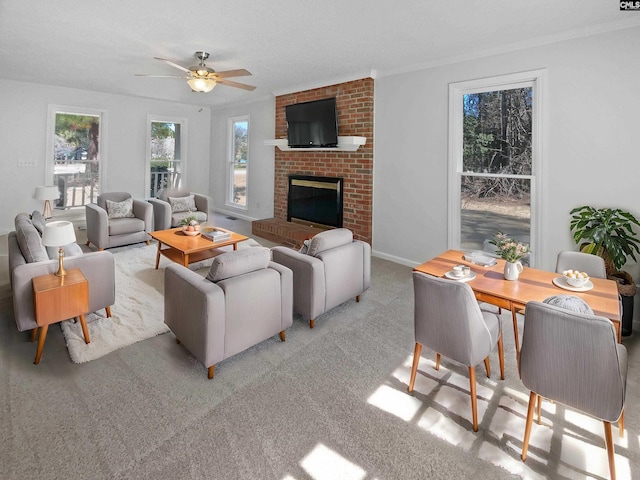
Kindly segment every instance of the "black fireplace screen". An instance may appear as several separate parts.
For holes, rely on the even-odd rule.
[[[289,175],[287,221],[300,221],[327,226],[341,228],[343,221],[343,178],[297,175]]]

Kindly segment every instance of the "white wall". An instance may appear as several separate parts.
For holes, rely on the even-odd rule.
[[[211,192],[215,210],[249,220],[273,217],[275,152],[273,146],[264,146],[264,140],[273,139],[275,134],[275,96],[258,102],[225,108],[217,108],[212,112],[211,137],[211,163],[210,178]],[[227,205],[226,198],[228,169],[227,171],[228,119],[246,115],[250,116],[249,137],[248,201],[247,210]]]
[[[51,183],[45,172],[48,105],[57,105],[106,110],[106,138],[101,139],[101,152],[106,152],[106,168],[103,191],[128,191],[136,198],[146,198],[144,187],[146,175],[145,167],[147,119],[148,114],[188,118],[188,163],[184,184],[194,191],[209,192],[209,179],[211,116],[209,108],[73,89],[18,82],[0,79],[0,139],[2,166],[2,186],[0,196],[4,208],[0,209],[0,232],[5,233],[12,230],[15,213],[42,210],[42,202],[33,199],[34,187]],[[19,166],[20,159],[35,160],[35,166],[29,167]]]
[[[554,269],[557,251],[576,248],[569,231],[570,209],[587,204],[597,207],[623,208],[640,218],[640,97],[638,93],[640,37],[640,28],[636,28],[572,40],[421,71],[376,78],[375,89],[374,232],[373,247],[377,254],[411,265],[423,262],[447,248],[447,167],[448,83],[537,69],[546,69],[546,106],[543,129],[545,175],[542,179],[542,243],[539,247],[538,268]],[[640,266],[633,262],[624,268],[640,280]]]

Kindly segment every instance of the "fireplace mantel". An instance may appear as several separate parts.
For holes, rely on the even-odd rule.
[[[337,147],[325,148],[293,148],[288,146],[288,141],[286,138],[282,139],[273,139],[265,140],[264,144],[268,146],[274,146],[283,151],[356,151],[361,145],[365,145],[366,141],[366,137],[352,136],[338,136],[338,143]]]

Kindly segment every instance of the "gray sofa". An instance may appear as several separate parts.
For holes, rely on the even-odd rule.
[[[294,311],[309,320],[310,328],[314,328],[316,317],[352,298],[360,299],[360,295],[370,287],[371,248],[368,243],[353,239],[353,233],[347,229],[342,228],[325,231],[316,235],[309,241],[305,241],[305,245],[300,252],[284,247],[272,247],[273,261],[288,267],[294,272]]]
[[[216,257],[206,278],[178,264],[168,265],[165,270],[164,299],[164,321],[177,338],[208,370],[208,378],[213,379],[215,364],[249,348],[279,333],[281,340],[285,340],[285,330],[292,325],[293,311],[292,289],[293,275],[289,268],[270,262],[270,251],[262,246],[224,253]]]
[[[153,206],[154,224],[154,230],[163,230],[181,226],[182,220],[190,215],[194,215],[199,223],[207,221],[209,206],[207,196],[190,192],[186,189],[178,188],[171,188],[159,190],[156,197],[148,200]],[[176,207],[180,204],[180,208]]]
[[[98,195],[96,204],[86,204],[87,245],[92,243],[100,250],[125,245],[143,242],[149,244],[151,237],[147,234],[153,231],[153,206],[146,201],[132,198],[128,192],[111,192]],[[129,214],[116,218],[109,212],[108,202],[118,203],[131,200],[132,208]]]
[[[10,281],[12,290],[15,321],[19,331],[37,329],[34,310],[32,278],[56,272],[58,268],[58,258],[57,249],[48,250],[41,244],[41,234],[28,214],[23,213],[16,216],[15,223],[16,230],[8,234],[8,248]],[[87,279],[89,284],[89,311],[94,312],[103,308],[107,308],[107,316],[111,316],[109,307],[115,303],[115,263],[113,255],[108,252],[92,252],[73,243],[74,248],[65,246],[66,255],[64,261],[66,270],[79,268]],[[41,230],[44,220],[35,223]],[[34,212],[34,218],[41,214]]]

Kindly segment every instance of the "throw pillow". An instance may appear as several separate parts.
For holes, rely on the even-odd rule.
[[[195,204],[195,200],[194,195],[190,195],[185,197],[168,197],[172,212],[176,213],[177,212],[196,211],[197,209]]]
[[[133,209],[133,198],[131,197],[121,202],[117,202],[106,200],[108,219],[125,218],[134,218]]]
[[[555,306],[577,313],[594,315],[593,310],[585,301],[578,297],[571,295],[555,295],[547,298],[543,300],[543,303]]]
[[[270,260],[270,250],[265,247],[254,247],[225,253],[215,257],[208,274],[206,278],[212,282],[216,282],[243,274],[263,269],[268,267]]]
[[[43,216],[38,210],[32,212],[31,219],[31,221],[33,225],[39,233],[41,235],[42,235],[45,225],[45,220]]]
[[[304,240],[303,244],[299,251],[299,253],[303,254],[307,254],[308,252],[309,246],[311,242],[311,240],[307,239],[309,240]]]
[[[22,225],[19,225],[16,231],[16,236],[20,250],[27,263],[31,263],[49,260],[47,253],[43,245],[42,245],[40,236],[34,226],[23,222]]]
[[[69,257],[83,254],[82,248],[75,242],[64,246],[63,247],[64,257]],[[47,246],[46,249],[49,260],[58,260],[59,256],[59,247]]]

